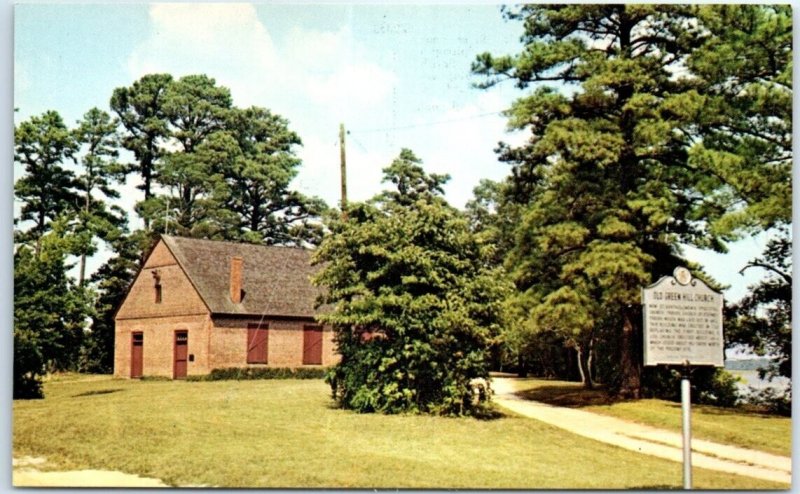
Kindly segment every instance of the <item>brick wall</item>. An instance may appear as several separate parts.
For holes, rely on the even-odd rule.
[[[188,353],[194,355],[194,360],[187,363],[187,374],[204,374],[208,372],[208,332],[211,324],[208,309],[164,243],[160,241],[149,256],[117,313],[115,321],[115,353],[114,376],[119,377],[129,377],[131,370],[131,333],[137,331],[143,332],[143,375],[173,377],[174,343],[174,330],[188,330]],[[155,294],[156,281],[161,285],[161,301],[157,304]],[[158,280],[152,275],[158,273]]]
[[[247,364],[247,328],[249,323],[258,323],[267,324],[269,329],[268,350],[268,367],[302,367],[304,336],[303,330],[305,325],[316,323],[311,319],[299,320],[260,318],[223,318],[215,317],[213,321],[213,328],[211,332],[211,355],[210,364],[212,368],[255,366],[264,366],[264,364]],[[322,366],[329,366],[339,361],[339,356],[335,351],[332,331],[328,326],[323,329]]]
[[[131,376],[131,334],[140,330],[143,334],[143,376],[173,377],[174,351],[174,334],[176,330],[188,330],[188,353],[194,356],[194,361],[188,361],[187,375],[200,375],[209,373],[213,368],[260,366],[265,364],[247,364],[247,323],[257,323],[259,319],[239,319],[217,318],[213,320],[207,315],[195,315],[154,318],[128,319],[118,320],[116,324],[115,360],[114,377],[126,378]],[[268,353],[268,367],[302,367],[303,363],[304,325],[315,323],[311,320],[286,320],[264,319],[269,328]],[[329,327],[323,329],[322,366],[329,366],[337,363],[340,357],[335,351],[333,333]]]
[[[194,356],[194,361],[187,362],[187,375],[207,374],[210,370],[209,365],[209,331],[211,323],[209,315],[194,315],[157,318],[129,319],[116,321],[115,339],[115,354],[114,377],[130,378],[131,366],[131,333],[138,331],[143,332],[143,376],[154,376],[173,377],[175,330],[188,330],[188,353]]]

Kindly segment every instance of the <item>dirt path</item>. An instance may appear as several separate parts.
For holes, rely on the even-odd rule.
[[[512,378],[495,377],[491,382],[495,393],[494,401],[501,406],[517,413],[569,431],[576,434],[638,452],[678,462],[683,462],[681,434],[585,411],[548,405],[543,403],[521,399],[513,393]],[[692,439],[692,466],[696,467],[791,484],[791,458],[702,440]]]
[[[44,458],[25,457],[12,459],[12,483],[13,487],[143,487],[147,488],[162,487],[170,487],[159,479],[142,477],[117,471],[95,470],[49,471],[42,471],[38,469],[47,462]]]

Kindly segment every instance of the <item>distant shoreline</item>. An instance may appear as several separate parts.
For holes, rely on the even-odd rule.
[[[765,357],[759,357],[757,358],[735,359],[726,359],[724,367],[725,369],[731,371],[745,371],[756,370],[760,368],[768,366],[774,359],[772,359]]]

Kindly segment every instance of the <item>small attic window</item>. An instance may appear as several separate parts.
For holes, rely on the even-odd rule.
[[[162,287],[160,281],[160,274],[156,269],[152,272],[154,280],[154,299],[155,303],[162,303]]]

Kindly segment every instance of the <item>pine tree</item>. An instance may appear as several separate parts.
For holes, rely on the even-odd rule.
[[[706,201],[717,206],[709,209],[713,229],[722,233],[737,232],[747,234],[791,224],[792,106],[792,22],[790,6],[744,5],[703,6],[698,15],[709,34],[708,40],[687,59],[687,66],[697,78],[698,93],[702,95],[704,103],[698,115],[698,130],[701,137],[689,150],[689,164],[707,173],[708,179],[699,190],[710,198]]]
[[[580,345],[582,340],[592,344],[592,333],[610,323],[621,326],[620,391],[624,396],[639,396],[640,383],[639,289],[685,262],[679,249],[681,243],[724,251],[726,240],[736,239],[744,225],[769,226],[786,200],[786,112],[787,55],[787,11],[758,6],[598,5],[530,6],[507,11],[507,17],[525,23],[524,52],[514,56],[479,55],[472,70],[483,77],[482,88],[512,79],[520,89],[535,88],[508,110],[510,126],[532,132],[528,143],[518,148],[501,147],[501,159],[514,164],[507,196],[525,209],[507,263],[522,294],[516,300],[523,322],[536,331],[559,330]],[[758,176],[771,169],[780,184],[768,186]],[[733,63],[718,63],[741,48]],[[751,204],[743,209],[730,206],[743,199]],[[749,54],[764,62],[748,65]],[[768,156],[759,166],[754,162],[757,156]]]
[[[152,183],[160,189],[136,205],[138,212],[154,230],[195,237],[224,239],[271,244],[317,244],[323,230],[319,218],[327,207],[320,199],[307,197],[290,189],[291,180],[296,176],[300,162],[295,153],[295,147],[301,144],[300,137],[289,129],[287,120],[263,108],[255,107],[240,109],[233,106],[230,91],[205,75],[191,75],[166,83],[159,105],[166,122],[165,135],[169,135],[170,151],[159,150],[159,161],[155,164]]]
[[[114,185],[125,179],[128,168],[117,162],[119,141],[116,131],[118,123],[105,112],[95,107],[85,114],[74,131],[75,142],[84,149],[79,161],[83,172],[76,178],[76,188],[84,198],[78,214],[80,218],[79,224],[80,234],[85,236],[87,250],[80,252],[80,262],[78,280],[79,286],[83,286],[86,274],[86,258],[97,250],[94,241],[95,236],[107,241],[118,235],[118,230],[124,220],[125,213],[117,206],[108,206],[106,201],[121,197]],[[95,193],[101,193],[102,197],[96,198]]]
[[[164,102],[165,94],[173,79],[170,74],[149,74],[144,76],[129,87],[119,87],[114,90],[110,102],[111,109],[117,114],[125,131],[122,141],[124,147],[134,153],[137,162],[132,169],[141,175],[143,183],[140,188],[144,193],[144,200],[151,197],[156,165],[164,153],[162,145],[170,136],[167,117],[164,110]]]
[[[308,197],[290,188],[291,182],[297,175],[301,162],[295,153],[295,147],[303,144],[297,134],[290,130],[288,120],[263,108],[251,107],[243,110],[235,110],[231,115],[229,133],[236,143],[237,151],[233,156],[233,163],[223,173],[230,194],[224,201],[226,208],[234,213],[238,219],[236,228],[242,240],[262,242],[268,244],[320,244],[322,233],[321,218],[328,206],[318,197]]]
[[[687,66],[704,82],[701,92],[707,100],[700,119],[703,139],[690,148],[689,158],[692,165],[707,172],[711,184],[703,190],[710,200],[723,205],[712,218],[712,227],[718,231],[751,234],[766,230],[770,238],[761,256],[749,262],[740,270],[761,269],[767,277],[749,288],[749,293],[730,308],[725,334],[729,344],[742,345],[758,354],[774,357],[774,363],[760,370],[763,377],[791,377],[791,302],[792,144],[792,19],[790,6],[778,5],[737,5],[733,6],[704,6],[699,15],[713,37],[690,57]],[[767,400],[769,406],[778,406],[785,414],[792,405],[789,388],[785,396]]]
[[[58,216],[76,210],[80,200],[76,190],[77,185],[74,174],[64,167],[66,160],[73,159],[77,148],[74,138],[57,112],[49,111],[39,116],[35,116],[19,124],[15,129],[15,162],[23,165],[25,174],[16,181],[14,187],[15,195],[22,203],[20,216],[14,221],[18,228],[22,228],[20,222],[33,221],[33,226],[26,230],[18,230],[17,241],[36,241],[36,252],[40,249],[39,239],[50,229],[50,224]]]
[[[692,108],[697,106],[690,82],[671,73],[702,40],[699,31],[691,26],[692,8],[680,6],[620,5],[567,5],[563,6],[525,6],[507,16],[525,22],[524,53],[511,57],[479,56],[472,69],[485,77],[484,88],[509,77],[522,89],[535,84],[536,90],[515,102],[509,111],[510,125],[531,130],[531,140],[520,149],[505,148],[504,160],[514,163],[514,192],[525,208],[508,264],[521,294],[517,301],[527,323],[537,331],[560,330],[587,359],[595,330],[609,320],[620,324],[620,391],[623,396],[639,397],[641,382],[639,289],[670,270],[679,259],[679,240],[718,248],[720,239],[708,235],[692,217],[697,201],[691,186],[698,180],[696,172],[686,167],[686,125],[692,125]],[[573,91],[559,91],[550,84],[557,81]]]

